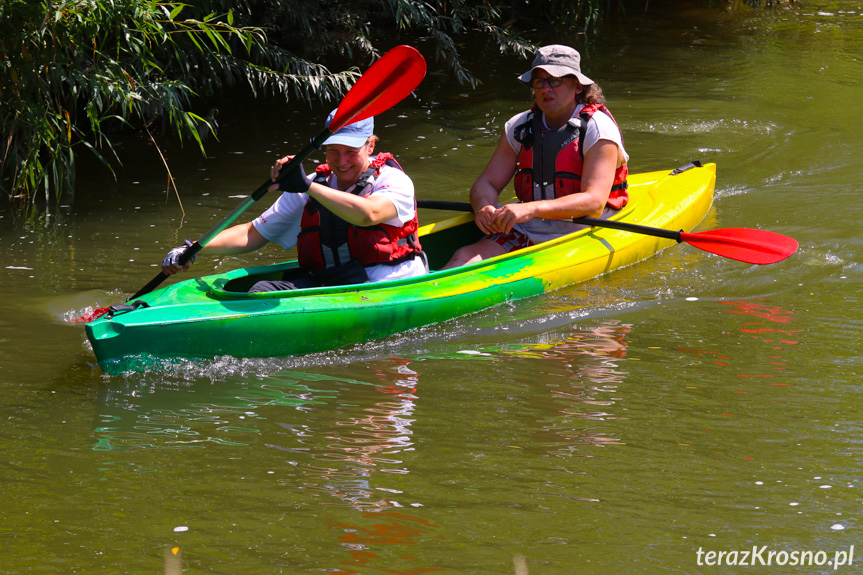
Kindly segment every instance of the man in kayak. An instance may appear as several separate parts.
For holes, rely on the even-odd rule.
[[[518,78],[533,89],[534,106],[529,110],[516,115],[507,122],[491,159],[470,190],[470,202],[475,213],[475,223],[487,235],[475,243],[458,249],[444,268],[455,267],[506,253],[568,234],[583,227],[568,221],[581,216],[601,217],[623,207],[628,200],[626,185],[628,155],[624,149],[622,135],[614,119],[604,105],[605,99],[599,86],[581,72],[579,52],[567,46],[549,45],[538,49],[531,69]],[[519,202],[497,207],[500,194],[512,178]]]
[[[376,142],[373,117],[342,127],[325,141],[327,163],[318,167],[314,176],[308,178],[301,165],[271,187],[269,191],[282,190],[282,194],[272,206],[252,222],[231,227],[221,232],[207,244],[204,250],[213,254],[235,254],[253,251],[273,241],[287,250],[297,246],[300,269],[288,272],[282,280],[257,282],[249,291],[258,292],[380,281],[420,275],[427,272],[427,264],[416,233],[418,223],[413,183],[389,153],[373,155]],[[178,259],[185,249],[184,246],[171,250],[162,263],[162,272],[173,274],[190,267],[179,265]],[[281,169],[292,157],[286,156],[275,163],[271,170],[271,178],[275,183]],[[335,109],[327,120],[327,127],[335,114]]]

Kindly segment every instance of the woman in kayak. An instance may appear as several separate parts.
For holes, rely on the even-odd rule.
[[[507,122],[496,149],[487,165],[470,190],[470,200],[478,227],[487,235],[476,243],[460,248],[443,268],[454,267],[489,258],[565,235],[583,227],[568,221],[581,216],[600,217],[624,206],[627,201],[626,182],[628,157],[619,128],[608,110],[601,89],[580,71],[580,55],[575,49],[561,45],[549,45],[538,49],[531,69],[518,78],[533,89],[534,105],[531,109],[516,115]],[[498,207],[499,195],[512,178],[519,202]]]
[[[257,250],[272,240],[287,250],[297,246],[300,269],[288,272],[282,280],[257,282],[249,292],[272,291],[331,285],[340,285],[409,277],[427,273],[427,264],[416,233],[418,223],[413,183],[389,153],[373,155],[376,142],[373,117],[342,127],[325,141],[327,163],[317,167],[314,177],[307,177],[301,165],[269,189],[284,192],[274,204],[254,221],[227,228],[210,241],[204,249],[211,254],[237,254]],[[186,246],[171,250],[162,263],[162,272],[172,274],[188,268],[192,261],[181,267],[177,260]],[[288,156],[277,161],[271,169],[271,178],[275,183],[281,169],[292,157]],[[327,127],[335,114],[335,109],[327,120]]]

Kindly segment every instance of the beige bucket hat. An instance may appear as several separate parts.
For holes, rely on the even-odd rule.
[[[594,84],[592,80],[580,72],[580,53],[574,49],[563,45],[549,45],[538,48],[531,69],[518,77],[523,83],[530,84],[533,71],[537,69],[542,69],[552,76],[557,77],[563,77],[569,75],[575,76],[582,85]]]

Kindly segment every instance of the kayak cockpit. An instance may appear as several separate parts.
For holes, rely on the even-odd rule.
[[[361,286],[369,287],[365,284],[359,284],[295,290],[252,293],[247,292],[257,281],[273,281],[282,280],[287,273],[299,268],[296,260],[273,265],[239,269],[216,277],[209,286],[208,295],[214,299],[223,300],[294,297],[311,293],[355,291]],[[484,235],[474,223],[472,214],[462,214],[455,217],[421,227],[419,233],[424,251],[428,257],[430,270],[437,270],[448,261],[457,248],[475,242]]]

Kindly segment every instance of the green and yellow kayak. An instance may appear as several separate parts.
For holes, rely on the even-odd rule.
[[[177,283],[141,296],[142,306],[88,323],[85,329],[101,369],[110,372],[122,369],[129,362],[139,365],[154,358],[281,357],[325,351],[394,334],[571,285],[644,259],[675,243],[669,239],[594,226],[530,248],[465,266],[401,280],[302,290],[248,294],[246,290],[260,279],[280,279],[284,271],[297,266],[295,261],[260,267],[244,268]],[[689,231],[701,222],[712,205],[715,177],[715,163],[678,172],[669,170],[630,175],[629,182],[630,203],[611,219],[659,228]],[[475,241],[480,235],[471,214],[467,213],[423,227],[419,231],[433,271],[444,264],[458,247]]]

